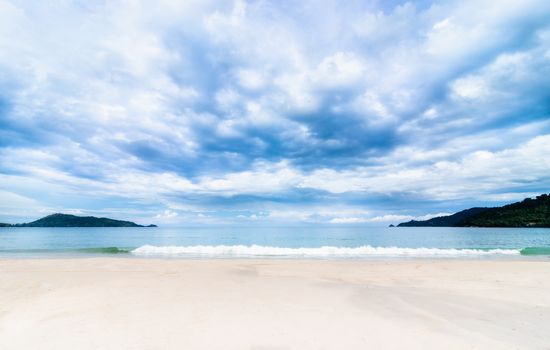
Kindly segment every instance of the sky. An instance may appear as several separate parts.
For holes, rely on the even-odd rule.
[[[328,0],[310,1],[211,1],[207,0],[101,1],[0,1],[0,222],[26,222],[55,212],[112,217],[162,225],[234,224],[241,225],[385,225],[442,215],[475,206],[497,206],[550,191],[550,1],[541,0],[483,0],[437,1]]]

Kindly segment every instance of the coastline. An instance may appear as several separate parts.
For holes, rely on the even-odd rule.
[[[415,259],[390,261],[267,259],[124,259],[109,257],[80,258],[0,259],[0,343],[3,349],[23,349],[39,347],[43,349],[184,349],[340,349],[377,347],[387,349],[467,349],[546,349],[550,341],[546,326],[550,321],[550,261],[513,260]]]

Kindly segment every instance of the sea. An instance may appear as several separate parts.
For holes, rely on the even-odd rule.
[[[397,259],[418,258],[503,259],[550,259],[550,228],[465,228],[431,227],[364,227],[331,225],[326,226],[274,227],[227,227],[213,226],[205,227],[67,228],[44,228],[16,227],[0,228],[0,258],[43,258],[109,256],[125,258],[258,258],[293,259]]]

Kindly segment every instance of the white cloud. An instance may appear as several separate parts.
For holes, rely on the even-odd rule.
[[[488,89],[486,85],[484,80],[478,77],[468,77],[456,81],[453,85],[453,92],[460,97],[472,99],[480,99],[485,97],[489,94]]]
[[[325,58],[318,64],[315,70],[311,72],[309,78],[314,86],[313,88],[324,87],[326,88],[343,87],[356,84],[364,78],[362,76],[365,69],[364,65],[361,61],[354,53],[346,52],[337,52]]]
[[[34,212],[46,210],[47,208],[46,206],[31,198],[26,197],[16,193],[11,192],[4,190],[0,190],[0,209],[4,216],[21,216],[25,214],[36,213]]]
[[[345,217],[343,218],[334,218],[329,221],[332,224],[347,224],[360,223],[364,223],[368,221],[368,220],[362,218],[352,217]]]
[[[172,219],[178,216],[178,213],[174,211],[170,210],[166,210],[162,213],[158,214],[153,217],[156,219],[165,220]]]
[[[0,2],[0,52],[0,76],[1,172],[3,190],[36,202],[39,207],[58,207],[60,195],[100,202],[106,196],[121,198],[154,217],[170,203],[192,210],[215,211],[219,208],[195,198],[202,196],[252,196],[268,207],[276,201],[288,201],[269,212],[272,219],[374,222],[401,215],[373,212],[371,202],[368,213],[351,213],[362,201],[383,193],[399,193],[430,201],[477,198],[507,200],[548,186],[549,154],[548,93],[549,89],[550,7],[546,1],[503,1],[498,5],[485,1],[454,1],[423,7],[412,2],[396,6],[351,1],[346,7],[334,1],[300,3],[289,6],[277,2],[213,1],[157,2],[61,3],[54,7],[40,3]],[[351,207],[339,216],[330,216],[319,207],[297,210],[317,194]],[[77,198],[68,207],[78,210]]]
[[[237,72],[237,78],[240,85],[244,88],[250,90],[257,90],[261,88],[266,84],[265,80],[263,76],[260,72],[254,70],[248,69],[242,69]]]

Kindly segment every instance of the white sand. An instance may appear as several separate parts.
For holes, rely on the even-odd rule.
[[[96,258],[92,259],[72,259],[0,260],[0,349],[344,349],[550,349],[550,261],[425,261],[382,262],[257,260],[165,260]]]

